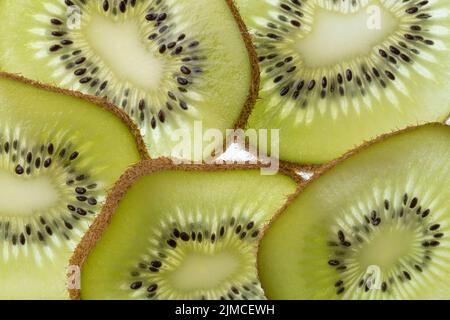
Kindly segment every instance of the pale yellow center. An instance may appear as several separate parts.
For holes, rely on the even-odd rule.
[[[33,214],[34,212],[46,209],[52,207],[58,200],[59,196],[54,184],[49,177],[44,176],[40,176],[33,178],[27,178],[23,176],[19,176],[4,170],[0,170],[0,214],[5,215],[19,215],[28,216]]]
[[[388,270],[394,267],[402,258],[410,255],[414,249],[413,244],[415,239],[414,234],[411,230],[385,227],[371,239],[369,243],[366,244],[359,250],[357,259],[360,263],[362,267],[367,269],[371,266],[375,266],[384,270]]]
[[[296,40],[295,45],[297,50],[301,55],[305,64],[309,67],[319,67],[332,66],[340,62],[350,60],[360,56],[367,56],[374,46],[381,43],[396,30],[398,21],[393,14],[376,1],[372,1],[372,4],[365,7],[354,13],[344,13],[332,11],[321,8],[317,8],[314,15],[314,20],[311,31],[304,38]]]
[[[140,36],[140,31],[139,24],[137,20],[128,19],[124,21],[113,21],[105,17],[98,14],[94,14],[90,18],[89,22],[86,26],[85,30],[86,38],[90,46],[113,73],[117,77],[124,81],[128,81],[135,87],[145,90],[156,90],[160,85],[161,79],[163,72],[163,61],[155,56],[151,51],[146,48]]]
[[[187,291],[201,289],[212,289],[216,288],[226,280],[234,275],[240,264],[239,258],[232,253],[227,251],[223,251],[216,253],[208,254],[191,252],[186,255],[179,267],[170,274],[169,280],[175,288]]]

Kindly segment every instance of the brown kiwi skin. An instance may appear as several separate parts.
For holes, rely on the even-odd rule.
[[[248,52],[249,60],[251,67],[251,83],[248,95],[240,116],[235,125],[235,129],[240,128],[244,128],[252,111],[257,99],[259,94],[260,84],[260,72],[259,63],[257,58],[257,54],[247,27],[244,22],[233,0],[225,0],[228,5],[233,16],[235,20],[238,25],[241,35],[245,43],[246,48]]]
[[[259,170],[265,166],[261,164],[238,164],[228,165],[206,164],[197,164],[193,165],[189,164],[176,165],[168,158],[160,158],[155,160],[144,160],[128,169],[121,177],[109,193],[105,203],[102,207],[101,211],[85,234],[75,250],[73,255],[70,260],[70,266],[78,266],[82,271],[82,267],[90,252],[94,247],[111,221],[121,201],[130,187],[141,177],[152,173],[171,170],[176,171],[193,172],[197,171],[202,172],[214,172],[238,170]],[[297,175],[288,167],[281,167],[280,172],[292,179],[300,186],[301,178]],[[73,289],[69,289],[69,295],[72,300],[81,300],[81,290]]]
[[[361,145],[349,151],[340,157],[328,163],[323,165],[316,170],[312,178],[306,181],[301,182],[295,193],[289,196],[287,200],[281,208],[275,213],[270,222],[263,226],[259,240],[257,253],[257,267],[258,279],[260,279],[259,272],[259,250],[262,240],[266,233],[287,208],[308,186],[332,169],[344,161],[355,156],[355,155],[373,145],[383,141],[391,137],[416,130],[425,127],[450,127],[450,126],[439,122],[432,122],[423,125],[411,126],[401,130],[381,135],[373,140],[367,141]],[[266,291],[262,283],[261,284],[264,293],[269,300],[271,299],[266,293]],[[295,165],[292,169],[296,169]]]
[[[141,159],[149,159],[150,157],[139,130],[127,114],[110,103],[102,99],[92,96],[83,94],[79,92],[60,88],[38,82],[38,81],[28,79],[19,75],[0,71],[0,78],[7,79],[26,84],[39,89],[72,97],[89,102],[113,114],[120,119],[122,123],[126,125],[128,129],[133,136]],[[60,107],[64,109],[64,106]]]
[[[260,89],[260,69],[256,51],[249,31],[238,10],[234,0],[225,0],[237,24],[248,53],[251,70],[251,82],[248,94],[240,115],[233,128],[234,129],[244,129],[252,112],[258,98]],[[226,151],[229,145],[227,145],[227,136],[223,142],[222,148],[223,152],[218,154],[212,154],[210,159],[214,159],[218,157]]]

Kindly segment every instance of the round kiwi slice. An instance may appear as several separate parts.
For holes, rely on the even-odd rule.
[[[297,188],[297,184],[290,176],[283,174],[268,176],[260,175],[260,166],[250,165],[220,166],[209,165],[189,166],[175,166],[167,159],[144,161],[126,172],[108,197],[105,207],[80,244],[72,259],[71,264],[81,266],[81,291],[71,291],[72,298],[93,299],[261,299],[265,297],[256,276],[256,251],[261,229]]]
[[[10,72],[19,73],[29,78],[105,98],[123,110],[137,123],[153,157],[170,156],[174,146],[180,143],[179,134],[192,134],[196,121],[201,121],[203,129],[214,128],[224,131],[238,123],[241,115],[248,114],[256,99],[259,73],[258,66],[249,36],[231,0],[65,0],[32,1],[28,0],[5,0],[0,2],[0,17],[2,32],[0,39],[0,69]],[[205,156],[217,146],[205,144]]]
[[[103,102],[97,105],[95,99],[38,84],[18,77],[0,74],[0,255],[0,299],[60,299],[69,297],[66,287],[66,270],[71,254],[103,204],[108,189],[127,167],[146,157],[144,144],[137,129],[126,115],[113,106]]]
[[[364,142],[386,133],[413,125],[445,121],[450,113],[450,81],[448,75],[450,71],[450,31],[449,2],[445,0],[426,1],[416,0],[401,1],[383,0],[238,0],[239,9],[253,36],[261,68],[261,84],[260,99],[250,117],[248,126],[252,128],[280,128],[280,158],[286,161],[317,164],[324,163],[336,158]]]
[[[258,268],[261,282],[267,296],[274,299],[449,299],[450,271],[449,241],[450,213],[450,126],[431,124],[410,129],[391,136],[384,136],[375,143],[363,147],[333,164],[304,188],[300,193],[271,224],[264,234],[258,256]]]

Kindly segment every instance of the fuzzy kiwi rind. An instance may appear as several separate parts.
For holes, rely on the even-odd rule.
[[[338,166],[343,162],[358,154],[371,146],[382,142],[390,138],[426,127],[450,127],[449,125],[437,122],[433,122],[427,124],[408,127],[404,129],[381,135],[375,139],[366,142],[354,149],[349,151],[340,157],[322,166],[315,171],[312,178],[299,184],[297,191],[294,194],[290,195],[284,205],[275,213],[270,222],[265,225],[261,230],[258,246],[257,263],[256,261],[257,266],[258,278],[260,279],[259,273],[260,257],[259,253],[262,239],[263,239],[272,226],[283,214],[286,210],[307,188],[318,180],[324,175],[334,168]],[[263,283],[261,281],[261,286],[264,292],[266,292],[266,290]],[[293,169],[291,166],[291,170],[295,170],[295,165]]]
[[[191,172],[199,171],[200,172],[212,172],[236,170],[258,170],[264,167],[264,165],[258,164],[245,164],[223,165],[208,164],[190,165],[175,165],[172,160],[165,158],[160,158],[155,160],[145,160],[135,165],[126,171],[116,183],[114,187],[109,194],[99,214],[76,248],[70,261],[70,266],[78,266],[81,270],[92,249],[101,238],[103,233],[110,223],[121,201],[124,197],[128,190],[139,178],[152,173],[169,170]],[[280,172],[294,180],[300,185],[300,178],[288,167],[281,167]],[[81,290],[75,289],[70,289],[69,294],[71,299],[76,300],[81,300]]]
[[[0,78],[3,78],[23,83],[45,91],[52,92],[68,96],[87,101],[115,115],[128,129],[133,136],[135,141],[138,152],[142,159],[149,159],[150,157],[146,146],[138,128],[129,117],[126,113],[116,107],[103,99],[88,95],[83,94],[79,92],[61,88],[41,83],[37,81],[29,79],[19,75],[0,71]]]
[[[259,65],[256,51],[254,47],[252,39],[244,22],[233,0],[226,0],[226,1],[235,20],[238,25],[242,37],[245,43],[246,48],[248,52],[250,65],[251,65],[251,82],[247,98],[240,116],[235,125],[235,128],[243,128],[246,124],[255,104],[258,97],[259,92],[260,80],[260,69]]]
[[[248,54],[251,67],[251,82],[247,98],[240,115],[233,128],[234,130],[245,128],[245,127],[250,116],[257,101],[260,89],[260,68],[255,48],[250,34],[247,27],[242,18],[236,5],[234,0],[225,0],[228,5],[241,33],[242,38],[244,41]],[[223,142],[222,149],[224,152],[228,149],[227,136]],[[212,154],[210,159],[215,159],[222,154]]]
[[[234,129],[240,129],[246,126],[248,119],[252,112],[258,98],[260,87],[260,68],[255,48],[250,34],[247,27],[242,18],[237,7],[234,0],[225,0],[237,24],[246,48],[248,52],[249,60],[251,68],[251,82],[247,98],[240,115],[233,128]],[[230,146],[226,144],[227,139],[225,138],[223,142],[223,149],[224,151]],[[215,154],[211,157],[217,157],[221,154]]]

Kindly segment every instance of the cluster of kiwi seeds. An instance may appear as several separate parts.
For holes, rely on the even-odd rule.
[[[177,269],[182,262],[185,252],[194,251],[207,253],[222,248],[236,248],[245,259],[246,270],[234,275],[232,279],[227,280],[218,287],[211,289],[198,290],[189,294],[189,298],[204,300],[230,300],[265,299],[264,294],[254,270],[254,249],[257,245],[261,224],[245,215],[238,215],[225,219],[218,216],[207,221],[201,217],[196,218],[192,215],[184,215],[170,217],[165,221],[161,221],[159,228],[152,231],[151,241],[148,246],[148,252],[132,268],[130,274],[125,277],[128,281],[124,288],[130,291],[133,296],[146,299],[186,299],[188,296],[184,295],[167,280],[169,274]]]
[[[206,56],[202,50],[200,41],[189,35],[188,30],[184,31],[182,26],[177,26],[172,14],[173,10],[164,0],[149,1],[139,0],[65,0],[64,5],[69,8],[79,8],[84,18],[82,23],[88,23],[90,14],[100,14],[116,21],[125,21],[130,18],[138,17],[141,25],[142,35],[150,51],[167,60],[161,84],[157,90],[143,90],[115,76],[96,54],[91,50],[80,32],[83,28],[70,28],[70,21],[63,7],[59,16],[53,12],[48,12],[48,18],[44,22],[40,16],[35,17],[46,29],[40,55],[55,57],[56,64],[51,64],[56,68],[59,79],[61,85],[70,86],[82,92],[107,99],[124,110],[139,126],[144,133],[147,128],[156,129],[161,124],[167,122],[171,113],[183,112],[195,106],[195,94],[198,89],[196,85],[201,82],[201,75],[204,71],[206,64]]]
[[[401,22],[398,30],[375,48],[368,57],[355,59],[349,63],[342,63],[330,68],[310,68],[305,66],[300,56],[295,52],[285,47],[291,37],[303,33],[311,28],[310,24],[313,19],[310,14],[313,10],[304,6],[319,5],[330,7],[334,10],[344,12],[356,12],[368,1],[364,0],[348,0],[336,1],[318,0],[313,5],[311,1],[297,0],[280,0],[278,8],[279,14],[266,17],[265,25],[253,33],[259,60],[263,74],[263,90],[271,90],[278,87],[279,97],[283,99],[289,99],[301,108],[307,108],[309,100],[324,99],[338,99],[344,97],[365,97],[368,93],[385,92],[390,88],[399,94],[405,90],[401,83],[403,68],[420,73],[424,67],[420,65],[422,51],[426,52],[428,56],[434,54],[432,49],[436,44],[435,40],[429,36],[429,22],[433,17],[430,9],[430,1],[416,0],[394,1],[382,1],[396,16],[401,17]]]
[[[27,253],[30,247],[34,250],[33,256],[38,262],[42,260],[42,255],[50,255],[52,245],[59,246],[61,241],[73,249],[99,209],[98,204],[104,195],[99,190],[98,183],[91,178],[88,172],[78,171],[76,167],[82,156],[66,136],[61,134],[59,138],[46,138],[38,143],[19,130],[11,130],[4,127],[3,133],[0,137],[0,167],[14,175],[19,176],[23,179],[35,179],[42,176],[51,177],[59,193],[63,195],[54,206],[32,215],[11,219],[7,216],[0,216],[0,241],[6,244],[2,259],[8,260],[9,254]],[[41,248],[45,248],[42,252],[38,252]],[[37,243],[41,246],[32,246]],[[50,135],[54,137],[58,135]]]
[[[385,200],[380,207],[362,216],[363,220],[355,217],[352,223],[342,223],[332,232],[333,236],[327,244],[332,253],[328,263],[329,267],[335,268],[339,278],[333,285],[338,296],[343,294],[347,291],[355,291],[369,295],[375,291],[371,290],[375,284],[375,275],[365,272],[361,275],[354,271],[358,263],[354,258],[354,254],[360,250],[365,242],[369,242],[372,236],[377,234],[379,228],[384,224],[406,228],[414,232],[416,238],[420,245],[411,255],[401,261],[390,271],[383,275],[379,275],[381,279],[379,285],[382,293],[386,296],[395,295],[395,291],[401,291],[404,284],[414,278],[415,274],[421,274],[426,273],[436,249],[440,246],[444,238],[441,225],[435,216],[430,220],[431,210],[420,205],[420,200],[405,193],[400,201],[401,205],[394,206],[389,200]],[[430,274],[435,272],[429,269]]]

